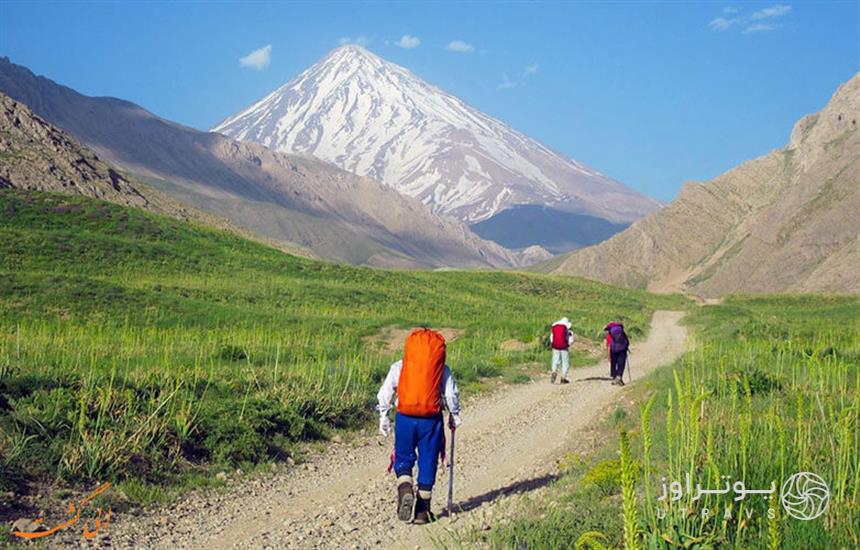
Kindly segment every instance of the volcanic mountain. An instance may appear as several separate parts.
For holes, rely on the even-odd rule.
[[[512,209],[501,222],[482,226],[479,234],[511,247],[508,235],[522,235],[518,228],[528,228],[529,244],[553,244],[542,239],[557,234],[557,219],[565,214],[585,215],[592,226],[580,228],[578,216],[568,217],[565,228],[570,234],[561,242],[589,244],[606,236],[592,230],[593,217],[622,227],[658,209],[660,204],[577,162],[563,156],[423,80],[401,66],[386,61],[359,46],[349,45],[334,49],[328,56],[256,103],[218,124],[213,130],[239,140],[259,143],[277,151],[309,154],[331,162],[350,172],[380,180],[407,196],[414,197],[439,212],[451,214],[470,224],[486,221],[517,205],[536,205],[550,211],[546,217],[536,216],[529,209]]]
[[[860,292],[860,102],[860,72],[838,89],[824,109],[805,117],[795,124],[788,146],[738,166],[708,183],[687,183],[676,200],[667,207],[600,244],[543,265],[555,273],[579,275],[611,283],[662,291],[685,291],[708,297],[740,292],[753,293],[795,291]]]
[[[403,196],[371,178],[358,176],[311,156],[278,153],[260,145],[235,141],[217,133],[202,132],[165,120],[132,103],[115,98],[87,97],[10,62],[8,58],[0,58],[0,90],[33,110],[38,116],[70,133],[107,162],[173,196],[180,201],[225,218],[262,237],[283,244],[295,244],[308,249],[320,257],[368,265],[392,267],[507,267],[518,264],[524,255],[516,255],[493,242],[482,240],[457,220],[432,212],[418,201]],[[531,251],[529,259],[542,258]]]

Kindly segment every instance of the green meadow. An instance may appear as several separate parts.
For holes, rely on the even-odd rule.
[[[480,542],[492,548],[692,548],[847,549],[860,547],[860,301],[855,297],[799,296],[731,297],[721,305],[702,307],[687,316],[696,346],[672,367],[662,368],[638,388],[638,405],[619,409],[599,428],[608,442],[601,451],[586,457],[570,456],[563,464],[563,476],[547,495],[521,504],[511,521],[496,525],[488,532],[463,532],[462,545]],[[812,472],[824,480],[829,491],[829,501],[820,500],[821,488],[783,486],[784,482],[798,472]],[[784,498],[794,513],[808,516],[824,510],[821,516],[806,520],[794,516],[781,504]],[[767,494],[744,494],[739,488],[774,491]],[[697,493],[696,486],[709,490],[731,490],[721,493]],[[672,481],[680,482],[681,491],[671,491]]]
[[[497,380],[516,382],[524,378],[513,366],[546,359],[540,343],[552,321],[567,314],[579,334],[596,339],[607,318],[621,316],[634,336],[646,333],[652,310],[685,307],[686,299],[618,289],[578,279],[516,273],[471,271],[403,272],[351,267],[294,257],[228,233],[95,200],[34,192],[1,191],[0,200],[0,490],[25,493],[38,484],[70,486],[113,480],[134,500],[145,501],[164,487],[181,487],[218,467],[250,467],[287,459],[305,442],[328,439],[334,430],[361,428],[372,414],[376,386],[397,354],[373,338],[388,327],[453,327],[465,332],[449,346],[448,361],[465,392],[479,391]],[[522,351],[502,352],[499,343],[513,339],[527,344]],[[573,355],[572,364],[588,363],[587,353]]]

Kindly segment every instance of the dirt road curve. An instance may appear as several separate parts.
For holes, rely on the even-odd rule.
[[[103,541],[113,547],[214,548],[430,548],[433,535],[444,530],[450,520],[442,518],[430,527],[417,527],[398,522],[395,517],[393,477],[385,473],[392,442],[366,436],[350,443],[334,445],[328,452],[282,474],[246,482],[222,494],[190,497],[168,510],[143,517],[120,516],[112,520],[109,540]],[[464,424],[458,432],[455,489],[461,517],[475,513],[508,493],[518,493],[547,484],[557,472],[555,460],[575,435],[597,419],[601,411],[625,390],[598,378],[607,377],[606,362],[571,371],[571,385],[550,385],[548,379],[529,384],[509,387],[466,404],[463,413]],[[686,331],[679,323],[681,312],[656,312],[648,341],[632,345],[633,374],[637,379],[658,366],[669,363],[685,351]],[[441,512],[447,493],[447,477],[441,468],[434,498],[434,512]]]

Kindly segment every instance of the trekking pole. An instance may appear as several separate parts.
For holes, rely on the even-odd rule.
[[[628,383],[632,382],[632,370],[631,366],[630,353],[628,349],[627,365],[628,375]]]
[[[449,476],[448,499],[447,505],[449,518],[453,518],[453,495],[454,473],[454,462],[455,440],[456,427],[451,426],[451,443],[449,461]]]

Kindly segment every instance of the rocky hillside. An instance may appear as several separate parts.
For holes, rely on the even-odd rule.
[[[536,205],[564,213],[584,214],[625,225],[657,210],[661,204],[638,193],[575,160],[567,158],[416,76],[405,68],[385,60],[359,46],[349,45],[334,49],[328,56],[256,103],[220,123],[213,130],[239,140],[259,143],[282,152],[311,154],[357,174],[372,177],[432,207],[436,211],[450,214],[471,225],[506,212],[505,220],[498,222],[515,234],[526,228],[529,239],[520,248],[536,244],[555,246],[565,243],[546,243],[543,238],[553,232],[551,226],[512,207],[519,205]],[[491,238],[511,248],[504,231],[488,232]],[[569,232],[579,233],[578,218],[570,218]],[[575,237],[570,243],[583,242]]]
[[[49,124],[34,114],[24,105],[0,92],[0,188],[39,190],[72,193],[106,200],[130,206],[162,212],[172,209],[173,203],[164,199],[160,193],[131,181],[103,162],[93,153],[63,131]]]
[[[126,176],[101,160],[98,156],[67,133],[38,117],[25,105],[0,92],[0,189],[21,189],[73,194],[100,199],[218,228],[280,249],[295,255],[314,257],[310,251],[287,243],[275,243],[256,236],[224,219],[185,205],[139,180]]]
[[[62,130],[48,123],[36,115],[25,105],[0,92],[0,188],[50,191],[82,195],[186,219],[199,219],[201,214],[185,207],[144,183],[128,178],[101,160],[98,156]],[[207,217],[206,222],[216,222]]]
[[[860,73],[839,88],[823,111],[802,118],[795,126],[787,147],[743,164],[706,183],[686,183],[675,202],[601,244],[572,253],[561,261],[552,262],[546,266],[555,273],[578,275],[626,286],[646,288],[657,291],[685,291],[709,297],[738,292],[752,293],[794,291],[860,292],[860,110]]]
[[[119,99],[87,97],[0,57],[0,90],[31,107],[37,114],[74,135],[103,158],[183,202],[224,218],[262,237],[281,243],[296,243],[321,257],[361,264],[390,267],[508,267],[519,263],[521,257],[494,243],[480,239],[462,222],[433,213],[417,200],[404,197],[373,179],[357,176],[311,157],[278,153],[257,144],[237,142],[219,134],[201,132],[164,120],[136,105]]]

